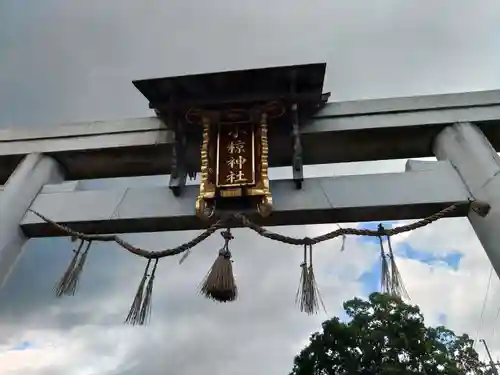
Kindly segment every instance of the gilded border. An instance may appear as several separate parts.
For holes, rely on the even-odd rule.
[[[209,144],[210,122],[208,118],[204,116],[202,122],[203,120],[203,130],[202,139],[201,152],[200,184],[199,193],[196,200],[195,208],[197,216],[204,218],[208,218],[212,215],[207,213],[207,204],[206,199],[214,198],[214,193],[207,189],[208,185],[209,169]]]
[[[268,134],[267,113],[263,112],[261,115],[260,127],[261,149],[261,167],[260,171],[262,184],[262,188],[264,195],[259,203],[258,208],[259,213],[263,216],[267,216],[271,213],[272,207],[272,197],[270,191],[268,172],[268,156],[269,152],[268,141]]]

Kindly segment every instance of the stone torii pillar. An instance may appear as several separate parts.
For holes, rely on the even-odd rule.
[[[20,163],[7,181],[0,196],[0,286],[3,286],[21,254],[22,250],[28,239],[23,233],[20,227],[21,222],[32,202],[36,197],[44,185],[50,183],[58,183],[63,181],[63,174],[58,164],[53,158],[40,154],[29,154]]]
[[[448,160],[457,171],[469,191],[472,198],[487,202],[490,206],[490,211],[486,217],[482,217],[473,211],[469,212],[468,218],[490,261],[496,273],[500,278],[500,158],[490,142],[478,127],[465,121],[445,128],[436,138],[432,149],[438,160]]]

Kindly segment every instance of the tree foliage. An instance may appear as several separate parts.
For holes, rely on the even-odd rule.
[[[450,375],[481,374],[493,374],[491,368],[479,360],[477,352],[473,349],[473,340],[466,334],[458,336],[452,331],[444,327],[425,327],[424,318],[418,307],[406,304],[398,298],[378,293],[372,293],[368,300],[354,299],[344,303],[345,312],[349,318],[347,322],[341,322],[338,317],[325,321],[322,325],[322,332],[313,333],[308,344],[296,357],[291,375],[344,375],[365,374],[376,375],[417,374],[427,375],[442,374]]]

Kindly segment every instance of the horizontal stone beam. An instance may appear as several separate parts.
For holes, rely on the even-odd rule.
[[[424,110],[433,110],[454,108],[484,106],[496,105],[500,104],[500,90],[481,91],[444,94],[415,96],[360,100],[331,103],[319,112],[317,116],[319,117],[378,114],[384,113],[409,112]]]
[[[496,149],[500,151],[500,90],[491,91],[370,100],[354,101],[339,103],[331,103],[317,113],[310,123],[302,128],[304,154],[315,150],[305,158],[306,164],[312,164],[397,159],[434,156],[432,152],[433,141],[443,128],[458,122],[473,122],[481,129]],[[330,145],[325,147],[320,145]]]
[[[465,205],[454,216],[466,216],[466,205],[469,195],[461,180],[451,165],[445,161],[431,164],[416,164],[414,169],[408,164],[409,171],[401,173],[345,176],[306,179],[302,190],[294,189],[292,182],[287,180],[270,181],[274,202],[273,214],[265,220],[255,215],[254,220],[262,225],[268,226],[411,219],[427,216],[459,201]],[[185,195],[174,197],[167,187],[150,187],[87,191],[66,185],[64,189],[58,190],[57,186],[46,186],[33,203],[31,208],[58,222],[68,225],[74,229],[89,233],[117,233],[150,232],[173,230],[190,230],[206,228],[207,224],[194,215],[194,205],[199,186],[187,186]],[[26,235],[32,237],[58,236],[62,234],[29,211],[22,222],[21,226]]]
[[[432,156],[432,141],[443,128],[456,122],[473,122],[480,127],[496,149],[500,151],[500,90],[478,92],[329,103],[301,128],[304,164],[317,164],[358,161],[393,159]],[[63,165],[68,179],[82,179],[166,174],[170,173],[171,148],[173,139],[172,133],[156,117],[118,121],[96,122],[62,126],[51,129],[9,129],[0,131],[0,184],[4,182],[22,157],[29,153],[39,152],[51,155]],[[292,156],[291,143],[288,133],[277,131],[273,133],[270,129],[270,167],[291,165]],[[196,166],[199,152],[196,146],[191,156]]]
[[[117,121],[101,121],[66,125],[49,128],[17,129],[8,129],[0,130],[0,184],[5,182],[16,166],[25,155],[32,153],[44,153],[52,156],[61,164],[66,171],[66,178],[75,180],[82,179],[168,174],[170,170],[171,147],[173,140],[173,135],[158,118],[152,117]]]

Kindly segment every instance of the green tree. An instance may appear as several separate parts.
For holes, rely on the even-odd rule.
[[[322,332],[313,333],[308,344],[296,357],[291,375],[352,375],[356,374],[377,375],[418,374],[425,375],[444,374],[448,375],[493,374],[492,369],[479,359],[473,347],[473,341],[466,334],[459,336],[445,327],[425,327],[424,318],[418,307],[406,304],[401,299],[384,294],[374,293],[366,300],[356,298],[344,303],[344,309],[349,318],[347,322],[341,322],[338,317],[325,321],[322,325]]]

